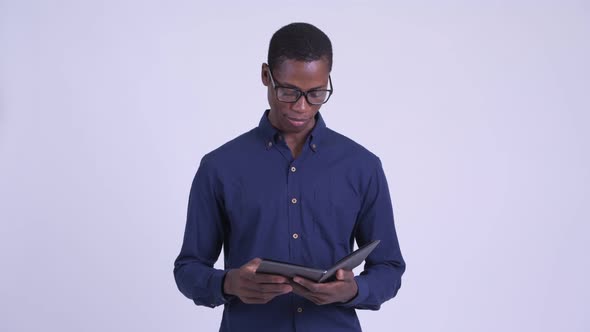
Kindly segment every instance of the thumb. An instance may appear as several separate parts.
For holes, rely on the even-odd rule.
[[[244,265],[244,268],[249,271],[251,272],[255,272],[261,263],[263,261],[259,258],[255,258],[253,259]]]
[[[342,270],[344,269],[339,269],[336,274],[336,279],[341,281],[349,279],[352,279],[353,275],[352,271]]]

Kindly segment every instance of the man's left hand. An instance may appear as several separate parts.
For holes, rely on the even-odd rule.
[[[297,276],[290,282],[293,288],[293,292],[309,300],[318,305],[323,305],[338,302],[342,303],[347,302],[354,298],[357,294],[358,290],[358,286],[354,278],[354,272],[341,269],[336,272],[336,280],[324,283],[317,283],[307,279]]]

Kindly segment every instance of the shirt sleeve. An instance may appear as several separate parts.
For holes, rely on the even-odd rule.
[[[393,210],[386,178],[380,161],[378,160],[377,166],[369,179],[359,214],[358,225],[355,235],[359,247],[373,240],[382,240],[379,244],[367,258],[364,267],[364,271],[359,275],[355,277],[358,287],[357,296],[350,301],[342,304],[342,306],[363,309],[378,310],[383,303],[396,295],[401,286],[401,279],[406,267],[400,248],[394,223]]]
[[[228,302],[231,297],[224,296],[223,289],[223,283],[226,271],[213,268],[214,264],[218,259],[223,243],[225,231],[224,225],[225,219],[219,195],[219,186],[214,168],[205,156],[202,161],[192,183],[190,192],[186,225],[181,251],[174,264],[174,277],[179,290],[188,298],[193,300],[195,304],[210,307],[214,307]]]

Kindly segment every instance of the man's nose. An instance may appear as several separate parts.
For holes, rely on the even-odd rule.
[[[301,96],[294,104],[292,108],[292,109],[296,111],[303,112],[307,111],[311,106],[307,101],[304,95],[301,95]]]

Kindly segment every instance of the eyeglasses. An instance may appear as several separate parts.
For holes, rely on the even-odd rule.
[[[276,84],[271,71],[270,68],[268,70],[272,85],[275,90],[277,99],[281,102],[290,103],[295,103],[299,100],[301,96],[304,96],[307,102],[311,105],[320,105],[326,103],[329,99],[333,91],[333,87],[330,75],[329,78],[329,83],[330,89],[315,89],[304,92],[299,89],[295,88],[287,87]]]

